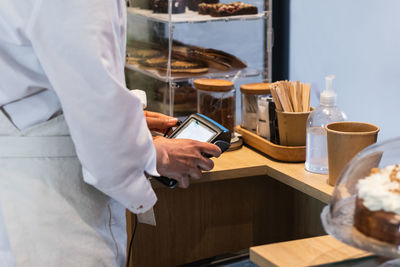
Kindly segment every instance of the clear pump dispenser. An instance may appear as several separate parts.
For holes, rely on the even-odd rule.
[[[336,94],[332,88],[332,82],[335,76],[331,75],[326,77],[325,76],[326,87],[320,96],[320,105],[315,110],[311,112],[307,120],[306,131],[307,138],[306,139],[306,159],[305,166],[306,170],[315,173],[324,174],[328,174],[328,163],[327,140],[327,134],[325,129],[325,125],[332,122],[343,121],[347,119],[346,115],[336,106]]]

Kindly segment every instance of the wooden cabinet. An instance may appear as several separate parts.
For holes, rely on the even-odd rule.
[[[155,184],[155,189],[159,199],[155,207],[157,227],[139,224],[137,230],[133,245],[133,257],[132,266],[176,266],[223,254],[246,250],[252,246],[275,242],[284,241],[324,234],[319,217],[321,211],[325,203],[329,201],[333,188],[326,184],[326,175],[316,175],[304,171],[304,164],[291,164],[275,162],[248,148],[244,147],[238,151],[228,152],[215,161],[216,166],[213,171],[204,173],[203,178],[195,182],[187,189],[168,189]],[[132,228],[132,215],[128,213],[128,233]]]

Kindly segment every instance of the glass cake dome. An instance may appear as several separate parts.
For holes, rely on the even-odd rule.
[[[396,258],[400,258],[400,245],[396,242],[388,243],[377,239],[361,232],[354,225],[354,216],[357,202],[357,213],[359,213],[359,199],[357,196],[357,184],[359,180],[369,176],[373,168],[383,169],[388,166],[400,164],[400,138],[395,138],[387,141],[374,144],[361,151],[345,168],[341,173],[334,190],[333,196],[330,203],[323,210],[321,214],[322,223],[327,233],[339,240],[349,245],[387,257]],[[400,215],[396,215],[393,212],[389,217],[400,223]],[[400,236],[400,224],[395,230],[391,229],[392,233]],[[371,212],[368,210],[363,215],[363,219],[370,219]],[[387,229],[385,221],[381,222],[380,229]],[[400,183],[400,173],[396,172],[397,178],[396,182]],[[376,188],[370,187],[371,191],[376,191]],[[359,223],[359,217],[357,217],[355,222]],[[381,215],[387,215],[382,210]],[[400,200],[400,188],[398,194]],[[388,180],[392,181],[387,174]],[[390,189],[390,192],[397,191]],[[386,221],[389,224],[390,219]],[[392,219],[390,223],[394,224]]]

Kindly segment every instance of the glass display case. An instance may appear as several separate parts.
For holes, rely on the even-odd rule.
[[[342,242],[378,255],[391,258],[400,258],[400,159],[400,138],[374,144],[368,147],[355,156],[351,161],[342,171],[335,188],[332,200],[324,209],[321,215],[322,221],[326,232]]]
[[[148,109],[177,117],[183,117],[197,111],[197,92],[193,84],[194,80],[199,78],[224,79],[231,81],[235,84],[235,89],[239,90],[241,84],[255,82],[271,82],[272,27],[271,0],[250,0],[236,3],[223,0],[178,0],[128,0],[128,30],[126,76],[128,88],[146,90],[148,102]],[[240,93],[236,93],[236,123],[240,122]]]

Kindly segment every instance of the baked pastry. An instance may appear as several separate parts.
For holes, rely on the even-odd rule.
[[[127,48],[127,56],[135,58],[142,58],[140,59],[146,58],[150,58],[157,57],[161,55],[161,52],[157,50],[153,49],[137,48]]]
[[[131,64],[136,63],[141,60],[146,59],[158,57],[159,57],[163,54],[159,51],[154,49],[140,48],[135,48],[127,47],[126,55],[127,53],[126,62],[127,64]]]
[[[208,68],[202,63],[198,62],[194,62],[181,60],[171,59],[171,72],[174,73],[203,73],[208,71]],[[152,58],[139,61],[140,64],[146,67],[155,68],[160,70],[167,71],[168,61],[169,60],[165,57],[159,57],[155,58]]]
[[[242,60],[231,54],[220,50],[205,48],[199,46],[187,45],[178,41],[173,40],[172,51],[171,57],[173,61],[174,69],[187,70],[184,72],[191,72],[195,73],[202,72],[206,72],[205,67],[208,68],[219,70],[241,69],[246,67],[246,65]],[[127,64],[142,63],[143,66],[152,67],[166,68],[167,64],[168,47],[169,41],[162,38],[159,43],[155,43],[138,41],[131,41],[127,47]],[[191,64],[195,63],[195,70],[191,69],[186,62]],[[153,66],[156,60],[159,63],[158,66]],[[186,65],[185,68],[179,67],[181,65]],[[153,59],[145,62],[146,59]]]
[[[258,10],[256,6],[249,4],[241,2],[235,2],[233,3],[228,3],[224,4],[220,3],[214,4],[210,4],[202,3],[198,5],[198,10],[199,14],[207,15],[206,14],[216,17],[228,16],[243,15],[257,14]]]
[[[357,186],[357,196],[355,204],[354,223],[355,228],[365,235],[397,246],[400,245],[400,170],[399,165],[391,165],[380,170],[373,168],[369,176],[358,181]]]
[[[220,50],[212,49],[208,49],[200,47],[194,46],[182,46],[176,45],[172,47],[172,55],[176,58],[180,59],[193,61],[197,62],[201,62],[210,67],[221,70],[227,70],[235,68],[239,69],[241,68],[245,68],[246,64],[238,58],[228,53],[224,52]]]
[[[198,6],[200,3],[213,4],[219,3],[219,0],[187,0],[187,5],[189,10],[196,11],[198,11]]]
[[[174,60],[171,60],[171,72],[176,72],[195,73],[203,73],[208,72],[208,69],[204,64],[196,62],[192,62],[179,60],[172,59]],[[166,70],[166,66],[164,69]]]
[[[215,9],[216,8],[215,5],[217,4],[211,4],[202,3],[198,4],[198,13],[201,15],[210,15],[211,13],[211,9]]]

